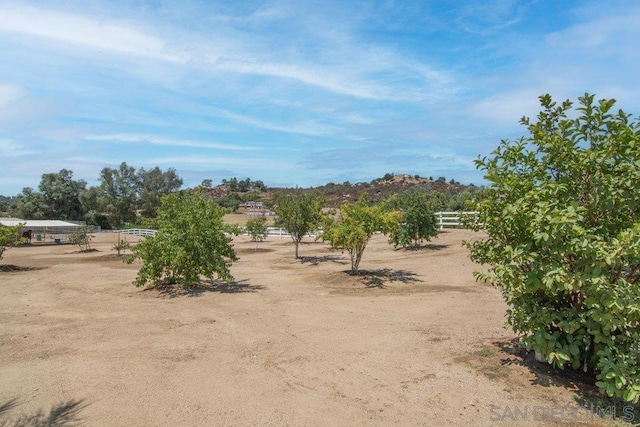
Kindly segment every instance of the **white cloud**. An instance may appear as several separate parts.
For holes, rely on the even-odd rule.
[[[103,141],[113,143],[134,143],[158,145],[165,146],[216,149],[242,151],[250,151],[261,150],[257,147],[237,145],[216,143],[196,141],[180,139],[170,139],[153,135],[133,134],[123,134],[88,135],[84,137],[85,140],[96,141]]]
[[[439,93],[451,93],[451,79],[447,74],[432,69],[424,64],[414,63],[403,58],[395,52],[378,46],[363,46],[350,40],[344,33],[337,43],[333,34],[330,40],[314,40],[311,47],[322,59],[311,64],[302,54],[293,54],[284,47],[275,47],[269,31],[243,32],[228,27],[216,28],[209,34],[202,34],[186,29],[163,29],[83,15],[20,6],[0,5],[0,32],[23,34],[47,40],[87,47],[92,53],[101,52],[125,55],[136,58],[145,57],[182,65],[207,72],[226,72],[271,77],[297,82],[337,94],[364,99],[402,101],[420,101],[437,98]],[[252,19],[269,20],[272,26],[277,26],[277,20],[286,17],[280,10],[268,10],[256,12]],[[143,77],[150,72],[138,67],[130,71]],[[397,90],[397,83],[405,81],[407,90]],[[385,79],[393,81],[393,85],[385,84]],[[152,34],[162,32],[162,37]],[[308,33],[298,37],[308,37]]]
[[[151,57],[167,61],[185,62],[185,57],[168,52],[165,42],[159,38],[145,33],[135,28],[118,23],[77,15],[27,7],[5,5],[0,7],[0,31],[27,35],[61,41],[122,54]]]
[[[4,139],[0,139],[0,157],[17,157],[35,154],[35,151],[31,150],[27,148],[23,145],[19,143],[10,140]]]
[[[538,89],[524,89],[510,92],[506,92],[483,99],[469,107],[468,112],[474,117],[482,119],[487,119],[494,123],[502,125],[516,125],[523,116],[531,117],[536,115],[539,110],[538,96],[542,94]]]
[[[322,136],[331,134],[336,131],[333,127],[319,123],[315,121],[299,121],[294,124],[276,124],[265,120],[257,119],[229,111],[215,108],[211,108],[215,115],[221,116],[243,124],[265,129],[286,133],[316,136]]]
[[[209,169],[216,167],[230,167],[246,169],[254,169],[259,170],[263,169],[270,170],[277,170],[281,171],[289,169],[292,167],[291,163],[283,162],[265,158],[220,157],[220,156],[211,157],[201,156],[166,156],[146,159],[146,163],[151,165],[162,164],[172,165],[179,169],[182,165],[194,165],[205,166]]]
[[[17,85],[7,84],[0,84],[0,109],[4,108],[21,97],[22,93],[20,89]]]

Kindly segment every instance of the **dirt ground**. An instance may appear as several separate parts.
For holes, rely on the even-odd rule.
[[[364,254],[359,278],[348,275],[348,256],[315,241],[300,247],[301,260],[294,260],[291,240],[272,238],[256,245],[242,235],[234,241],[240,260],[231,267],[237,282],[231,285],[214,285],[187,292],[176,289],[143,290],[132,285],[139,264],[125,265],[112,249],[117,237],[111,233],[100,233],[92,242],[96,252],[79,253],[77,246],[61,245],[12,248],[5,253],[0,274],[0,425],[92,425],[96,426],[261,425],[612,425],[593,413],[599,410],[609,416],[616,410],[617,424],[629,420],[630,407],[613,407],[594,398],[593,389],[579,378],[555,373],[519,348],[513,334],[503,328],[506,307],[498,290],[473,280],[474,267],[460,241],[480,237],[466,230],[448,230],[421,250],[394,250],[382,236],[375,236]]]

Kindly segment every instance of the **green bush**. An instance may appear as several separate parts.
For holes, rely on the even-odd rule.
[[[200,193],[181,192],[174,194],[166,195],[161,198],[156,217],[152,222],[157,231],[154,237],[148,237],[131,248],[133,256],[126,260],[131,263],[135,258],[140,258],[143,264],[134,283],[138,287],[148,283],[157,284],[163,281],[170,283],[180,283],[187,289],[200,281],[201,276],[213,280],[215,276],[226,281],[233,281],[230,271],[231,262],[238,259],[230,242],[232,238],[227,233],[237,234],[237,227],[226,227],[221,219],[226,212],[213,201],[205,197]]]
[[[503,141],[490,157],[477,160],[477,166],[485,172],[489,184],[485,198],[474,205],[481,215],[473,228],[486,230],[488,238],[468,244],[471,250],[471,260],[488,265],[487,271],[477,273],[477,277],[500,288],[508,305],[507,322],[522,338],[527,347],[541,353],[548,362],[562,368],[566,366],[596,373],[600,390],[611,396],[637,403],[640,392],[640,123],[622,111],[613,113],[614,100],[602,100],[596,103],[592,94],[579,98],[580,106],[574,110],[570,101],[557,105],[548,94],[539,98],[543,108],[534,123],[525,117],[521,121],[530,134],[516,141]]]

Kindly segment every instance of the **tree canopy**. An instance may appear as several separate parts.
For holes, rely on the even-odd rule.
[[[442,209],[444,205],[444,196],[440,193],[434,193],[428,194],[422,191],[414,191],[403,193],[392,197],[385,203],[389,210],[399,212],[400,216],[394,226],[388,228],[389,242],[396,246],[400,246],[406,248],[411,246],[418,247],[425,241],[429,241],[438,234],[438,225],[435,212]]]
[[[475,208],[481,213],[472,228],[486,230],[489,237],[469,244],[472,260],[487,265],[488,270],[476,273],[478,278],[492,283],[501,289],[509,308],[507,313],[508,323],[522,338],[527,347],[540,353],[548,362],[560,367],[580,368],[597,373],[597,385],[605,394],[637,403],[640,392],[640,123],[622,111],[614,112],[614,100],[594,101],[594,95],[584,94],[575,110],[570,100],[557,105],[548,94],[539,98],[543,109],[534,121],[524,117],[521,122],[530,134],[515,141],[504,140],[491,155],[476,162],[490,184],[486,190],[486,197],[476,203]]]
[[[161,197],[156,218],[151,221],[157,231],[153,237],[149,237],[132,247],[133,257],[127,260],[131,262],[136,258],[142,259],[143,264],[134,283],[137,287],[150,283],[154,285],[161,282],[178,283],[188,288],[198,283],[202,276],[211,280],[216,278],[230,282],[233,278],[230,269],[231,262],[238,259],[231,244],[232,238],[227,233],[237,233],[237,229],[225,226],[222,220],[225,211],[214,202],[201,194],[183,191]]]
[[[287,231],[291,235],[295,248],[295,258],[299,258],[299,244],[307,233],[318,228],[321,218],[321,211],[324,201],[323,197],[311,192],[306,193],[299,189],[289,192],[279,192],[274,195],[274,210],[277,216],[275,222],[277,227],[281,227]]]
[[[100,172],[99,185],[87,188],[85,180],[74,180],[72,171],[63,169],[56,173],[44,173],[37,191],[29,187],[23,189],[21,193],[10,201],[8,210],[11,215],[26,219],[47,219],[80,220],[107,228],[118,228],[129,222],[136,222],[139,215],[143,217],[154,217],[160,195],[176,192],[184,183],[173,168],[163,171],[157,167],[147,170],[141,168],[137,170],[124,162],[117,168],[104,167]]]
[[[1,260],[5,251],[9,248],[20,244],[22,240],[20,234],[23,225],[9,226],[4,226],[0,225],[0,260]]]
[[[351,273],[355,275],[359,274],[359,266],[366,247],[372,235],[376,232],[398,227],[398,222],[401,217],[400,212],[396,211],[389,212],[383,204],[370,206],[366,202],[366,197],[360,197],[357,202],[344,204],[341,207],[337,217],[326,215],[323,220],[323,231],[321,237],[322,241],[329,241],[334,248],[345,250],[349,253],[351,264]]]

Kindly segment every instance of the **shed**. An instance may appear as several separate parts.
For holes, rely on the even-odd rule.
[[[77,229],[83,225],[65,221],[57,220],[25,220],[18,218],[0,218],[0,225],[5,226],[11,226],[22,225],[22,235],[31,239],[29,241],[37,243],[53,242],[58,243],[67,242],[70,236],[77,231]]]

